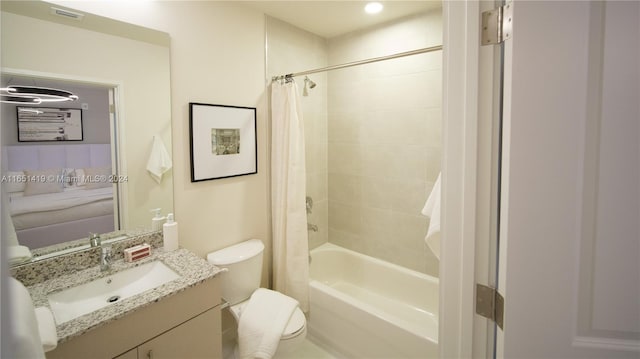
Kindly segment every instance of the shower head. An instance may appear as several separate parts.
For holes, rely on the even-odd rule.
[[[305,85],[309,84],[308,85],[310,89],[312,89],[316,87],[316,83],[314,82],[306,76],[305,77]]]
[[[308,96],[308,88],[312,89],[316,87],[316,83],[311,80],[306,76],[305,75],[304,83],[303,96]]]

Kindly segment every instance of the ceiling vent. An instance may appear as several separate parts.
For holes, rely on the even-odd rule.
[[[63,9],[52,7],[50,13],[54,15],[62,17],[73,20],[80,21],[84,18],[84,14]]]

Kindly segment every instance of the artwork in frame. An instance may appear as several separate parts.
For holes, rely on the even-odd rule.
[[[196,182],[254,174],[257,174],[257,145],[256,122],[256,108],[198,103],[189,103],[190,152],[191,156],[191,182]]]
[[[83,141],[82,109],[65,108],[27,107],[17,106],[18,142],[25,142],[66,141]]]

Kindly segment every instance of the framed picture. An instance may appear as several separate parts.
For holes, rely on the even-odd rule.
[[[257,174],[257,146],[256,123],[256,108],[196,103],[189,103],[190,146],[191,162],[191,182],[195,182],[239,176]]]
[[[83,141],[82,109],[61,108],[27,107],[17,106],[18,138],[19,142],[67,141]]]

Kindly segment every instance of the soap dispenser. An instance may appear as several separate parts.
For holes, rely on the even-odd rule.
[[[157,231],[162,230],[163,227],[162,227],[165,222],[165,217],[161,216],[161,208],[151,209],[152,214],[154,212],[156,213],[152,219],[152,223],[151,227],[153,231]]]
[[[163,242],[165,251],[172,251],[178,249],[178,224],[174,221],[174,217],[173,213],[167,214],[167,222],[163,224]]]

